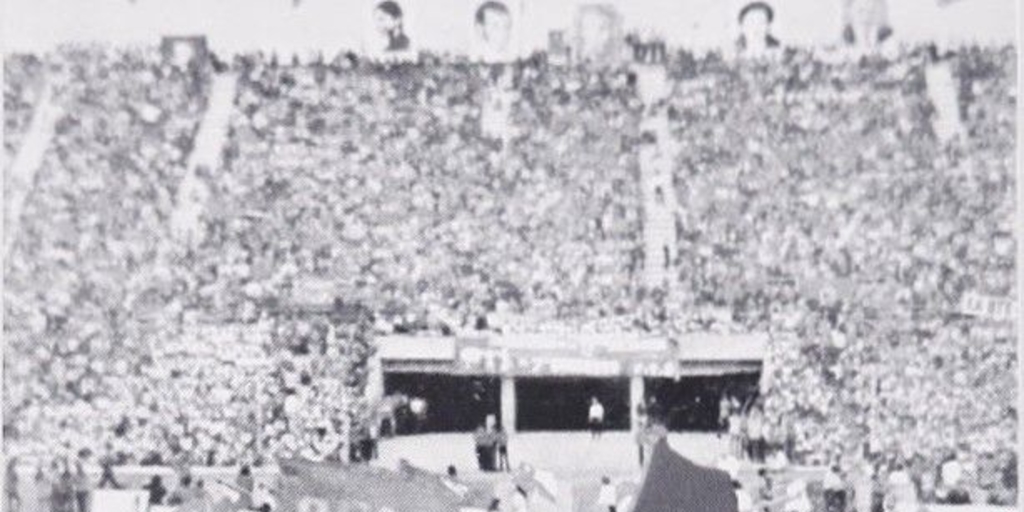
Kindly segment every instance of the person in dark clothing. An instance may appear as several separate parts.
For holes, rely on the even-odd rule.
[[[114,471],[114,460],[111,458],[105,458],[100,461],[101,467],[101,476],[98,484],[98,488],[103,489],[109,488],[112,489],[121,489],[122,487],[120,483],[116,479]]]
[[[508,435],[502,426],[499,425],[495,436],[498,460],[498,471],[511,471],[511,467],[508,454]]]
[[[842,477],[842,473],[838,465],[833,465],[824,479],[823,486],[824,487],[823,494],[826,512],[843,512],[847,509],[846,502],[846,483]]]
[[[69,469],[65,468],[54,485],[51,497],[51,508],[53,512],[75,512],[76,504],[74,491],[73,476]]]
[[[91,483],[89,478],[84,469],[83,465],[80,460],[76,466],[76,471],[73,482],[75,499],[78,512],[89,512],[89,499],[91,492]]]
[[[252,496],[255,486],[255,482],[252,476],[250,467],[247,465],[242,465],[238,476],[236,480],[236,485],[240,492],[239,508],[246,509],[252,508]]]
[[[194,493],[192,487],[192,479],[190,475],[184,473],[180,478],[178,487],[171,493],[167,499],[167,505],[175,507],[179,506],[191,499]]]
[[[22,501],[18,491],[19,487],[19,481],[16,468],[18,461],[18,457],[11,457],[8,462],[6,470],[5,491],[7,499],[7,504],[5,509],[14,512],[20,512],[22,508]]]
[[[494,471],[495,467],[495,436],[485,427],[481,425],[474,433],[474,441],[479,469],[483,471]]]
[[[151,506],[158,505],[162,505],[164,499],[168,492],[162,481],[161,477],[157,475],[154,475],[148,484],[142,487],[149,492],[149,503]]]

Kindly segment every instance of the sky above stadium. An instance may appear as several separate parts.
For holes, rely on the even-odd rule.
[[[9,50],[42,50],[62,42],[154,43],[162,35],[206,34],[215,48],[224,51],[268,50],[287,51],[358,49],[371,5],[370,0],[4,0],[3,39]],[[909,41],[973,41],[1007,43],[1015,39],[1017,14],[1014,0],[955,0],[943,7],[938,0],[890,0],[890,18],[897,37]],[[730,44],[735,35],[735,15],[744,2],[733,0],[604,0],[621,10],[626,28],[650,28],[663,34],[670,44],[697,47],[712,47]],[[471,30],[475,2],[463,0],[404,0],[410,12],[407,30],[418,39],[419,47],[444,51],[464,48]],[[776,0],[776,34],[789,44],[827,44],[837,41],[840,31],[840,0]],[[578,0],[522,0],[522,44],[528,49],[545,47],[549,30],[571,29]]]

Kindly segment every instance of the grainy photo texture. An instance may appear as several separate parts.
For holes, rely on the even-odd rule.
[[[16,512],[1010,512],[1019,500],[1016,186],[1017,2],[997,0],[3,0],[3,510]]]

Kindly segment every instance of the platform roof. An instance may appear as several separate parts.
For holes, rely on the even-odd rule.
[[[693,333],[676,338],[678,346],[677,350],[678,358],[682,361],[717,362],[734,361],[762,361],[765,357],[768,338],[768,333],[725,334],[709,333]]]

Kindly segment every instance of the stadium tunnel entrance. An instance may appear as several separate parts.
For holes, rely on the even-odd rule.
[[[584,430],[588,428],[588,413],[592,397],[597,398],[605,409],[604,429],[609,430],[628,430],[630,426],[630,409],[629,382],[627,378],[538,377],[518,378],[515,383],[516,405],[516,429],[522,431],[533,431],[544,430],[551,431]]]
[[[405,434],[471,431],[483,424],[488,415],[499,416],[501,404],[500,378],[488,376],[472,376],[411,372],[384,374],[384,387],[386,395],[401,395],[421,398],[426,402],[427,408],[422,418],[417,418],[408,407],[399,409],[395,416],[395,434]]]
[[[719,428],[722,396],[734,397],[743,405],[757,396],[766,338],[765,334],[715,335],[700,332],[669,343],[667,339],[623,334],[564,336],[526,335],[436,336],[392,336],[378,340],[377,351],[370,364],[366,394],[372,403],[402,403],[404,397],[425,403],[426,413],[417,421],[409,403],[395,407],[395,433],[470,432],[485,423],[489,415],[508,431],[567,431],[587,429],[591,397],[596,398],[604,405],[606,430],[635,430],[640,424],[640,411],[651,404],[651,416],[662,419],[672,431],[713,431]]]
[[[712,432],[721,430],[720,411],[722,396],[734,397],[742,404],[747,404],[758,397],[760,373],[756,372],[719,375],[705,375],[683,376],[678,379],[668,378],[645,378],[645,404],[651,418],[657,418],[664,422],[666,427],[672,431],[687,431]]]

